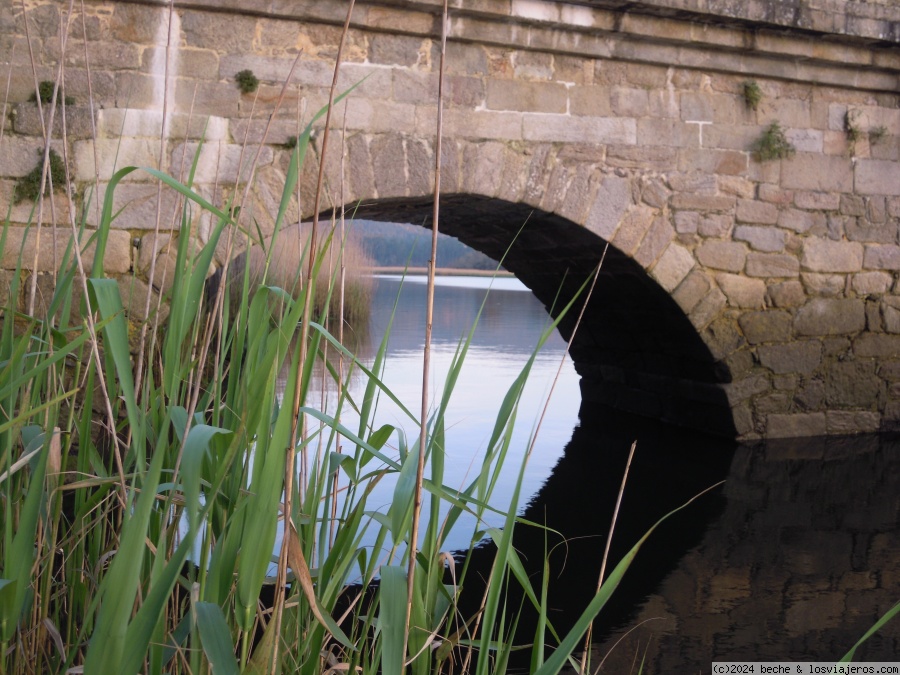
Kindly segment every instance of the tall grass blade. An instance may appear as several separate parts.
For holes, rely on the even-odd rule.
[[[225,617],[220,606],[209,602],[198,601],[194,603],[194,610],[197,616],[197,623],[204,652],[210,663],[213,675],[239,675],[240,671],[234,655],[234,646]]]

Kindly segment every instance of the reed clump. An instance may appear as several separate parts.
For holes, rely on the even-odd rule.
[[[368,324],[374,281],[370,273],[375,264],[351,233],[342,241],[338,232],[333,236],[318,237],[316,258],[322,262],[317,268],[315,290],[312,305],[316,315],[327,314],[331,320],[342,319],[356,329]],[[233,259],[227,272],[228,297],[233,309],[238,308],[245,282],[251,292],[263,284],[284,289],[295,298],[300,296],[305,284],[305,267],[308,259],[311,234],[311,224],[288,226],[261,245],[254,244]],[[211,290],[215,291],[224,276],[221,268],[211,280]],[[333,282],[341,278],[342,269],[344,273],[343,289],[336,288]]]

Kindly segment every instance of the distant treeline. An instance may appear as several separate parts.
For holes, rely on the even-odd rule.
[[[431,247],[431,231],[417,225],[386,223],[360,220],[353,223],[353,236],[379,267],[426,267],[429,259]],[[496,261],[470,248],[451,236],[439,234],[438,242],[437,263],[439,268],[494,270],[498,266]]]

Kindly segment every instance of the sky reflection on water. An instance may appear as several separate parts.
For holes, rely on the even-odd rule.
[[[551,322],[545,309],[519,281],[512,278],[440,277],[436,280],[429,393],[431,411],[439,402],[456,349],[479,319],[445,417],[447,458],[443,484],[460,490],[472,480],[484,458],[489,438],[504,396],[532,354]],[[519,507],[538,491],[557,462],[578,421],[580,398],[578,378],[570,358],[565,355],[565,343],[554,330],[535,360],[521,399],[513,441],[491,504],[500,510],[507,510],[513,495],[513,488],[535,426],[543,410],[553,380],[559,370],[559,379],[542,423],[521,488]],[[361,353],[372,356],[390,321],[398,293],[388,345],[383,382],[409,410],[418,416],[421,395],[426,293],[425,277],[378,276],[368,345],[360,346]],[[419,429],[400,408],[384,395],[380,397],[374,425],[390,424],[404,430],[408,446],[415,447]],[[445,550],[467,549],[477,525],[474,518],[463,516],[448,537]],[[395,483],[382,480],[368,500],[371,506],[385,512],[390,504]],[[360,397],[365,383],[362,377],[353,379],[353,396]],[[479,527],[502,525],[503,516],[495,514]],[[357,420],[344,413],[341,422],[354,430]],[[321,398],[321,390],[310,393],[312,403]]]

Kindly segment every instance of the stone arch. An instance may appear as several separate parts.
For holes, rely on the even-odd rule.
[[[582,401],[599,403],[727,436],[736,435],[731,411],[720,385],[730,380],[728,368],[718,361],[672,296],[643,270],[635,260],[611,244],[607,250],[596,286],[572,346],[572,356],[582,380]],[[518,204],[471,194],[442,195],[440,230],[495,259],[504,259],[504,266],[529,287],[552,315],[557,315],[561,306],[571,299],[600,262],[607,242],[589,230],[559,215]],[[356,218],[421,224],[429,228],[433,202],[431,197],[375,199],[357,207]],[[566,340],[571,336],[580,304],[560,323],[560,332]]]
[[[592,273],[609,243],[600,278],[571,351],[582,380],[582,401],[607,403],[622,409],[731,437],[738,434],[725,385],[733,379],[727,358],[742,347],[728,330],[711,326],[727,304],[724,295],[691,250],[679,242],[668,203],[674,191],[660,173],[636,161],[633,169],[610,169],[603,160],[603,149],[576,145],[444,139],[442,168],[441,231],[505,264],[553,312],[568,300]],[[432,141],[396,133],[346,135],[335,132],[325,162],[326,206],[343,207],[357,218],[430,225],[433,206],[434,151]],[[311,217],[321,138],[315,138],[312,156],[300,177],[304,217]],[[707,188],[704,176],[687,176],[677,188],[700,194]],[[560,325],[561,334],[568,338],[574,324],[574,314]]]

